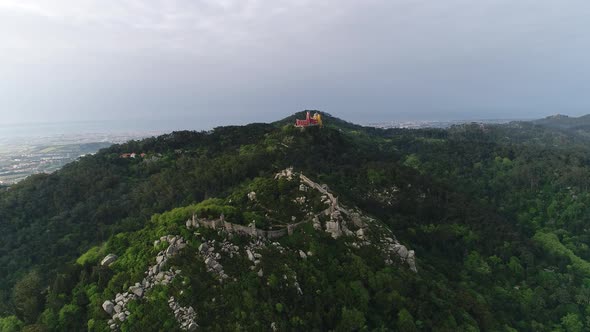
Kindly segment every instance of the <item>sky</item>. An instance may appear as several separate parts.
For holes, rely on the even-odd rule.
[[[535,118],[557,113],[579,115],[590,113],[590,2],[583,0],[444,0],[116,0],[0,0],[0,123],[107,120],[197,123],[202,126],[277,120],[302,109],[318,109],[357,123],[397,120],[425,120]]]

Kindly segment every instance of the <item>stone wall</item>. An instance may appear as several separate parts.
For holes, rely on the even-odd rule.
[[[252,226],[247,226],[231,223],[226,221],[222,215],[219,219],[212,220],[200,219],[196,220],[194,215],[192,219],[187,220],[186,224],[188,228],[201,226],[203,227],[213,229],[223,229],[229,233],[233,233],[245,235],[270,239],[274,239],[282,237],[286,235],[291,235],[293,230],[303,225],[307,221],[286,225],[285,228],[274,230],[266,230],[258,229]]]

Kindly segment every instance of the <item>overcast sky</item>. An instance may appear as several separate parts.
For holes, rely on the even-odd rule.
[[[121,119],[188,119],[218,124],[276,120],[301,109],[319,109],[356,122],[403,119],[527,118],[559,113],[575,115],[590,113],[590,2],[586,0],[443,0],[175,0],[0,0],[0,123]]]

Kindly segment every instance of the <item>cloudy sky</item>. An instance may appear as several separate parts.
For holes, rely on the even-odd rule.
[[[116,0],[0,0],[0,123],[121,119],[182,119],[218,124],[276,120],[296,111],[308,108],[323,110],[343,118],[359,122],[400,119],[528,118],[557,113],[576,115],[590,113],[590,3],[586,0],[443,0]]]

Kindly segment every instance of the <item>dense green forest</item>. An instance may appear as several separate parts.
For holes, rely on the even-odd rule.
[[[155,285],[143,299],[131,301],[127,307],[130,314],[118,327],[121,331],[182,331],[169,306],[170,296],[196,311],[195,320],[201,330],[224,331],[327,331],[590,331],[590,175],[590,138],[584,128],[554,125],[560,118],[500,125],[465,124],[445,129],[379,129],[358,126],[325,114],[324,127],[296,128],[292,125],[300,113],[275,123],[222,127],[206,132],[179,132],[113,146],[69,164],[53,174],[32,176],[0,194],[0,331],[109,331],[109,316],[101,305],[139,281],[165,245],[153,242],[169,234],[185,238],[187,246],[166,264],[182,272],[167,285]],[[186,218],[216,218],[222,213],[228,220],[246,227],[251,220],[261,229],[278,228],[322,209],[319,194],[308,193],[309,210],[297,210],[298,185],[274,177],[277,172],[290,167],[329,187],[343,205],[358,211],[381,227],[371,232],[392,232],[398,241],[416,252],[417,274],[399,262],[385,265],[374,245],[357,248],[346,235],[337,239],[307,224],[261,249],[260,268],[250,269],[247,256],[221,260],[230,279],[220,283],[198,254],[205,243],[230,241],[239,247],[250,245],[248,236],[228,236],[210,229],[187,229]],[[117,254],[118,260],[110,266],[100,263],[107,254]],[[146,153],[142,158],[121,158],[122,153]],[[256,200],[248,199],[250,192],[258,193]]]

